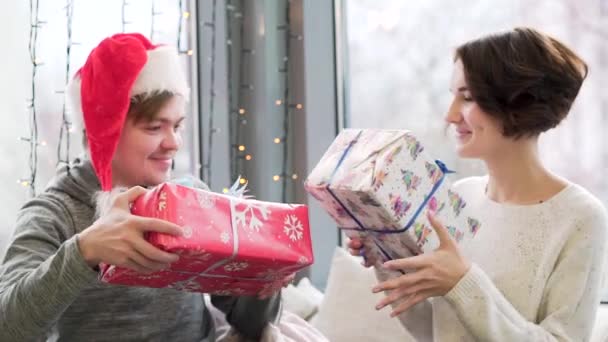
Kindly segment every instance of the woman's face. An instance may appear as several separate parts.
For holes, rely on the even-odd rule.
[[[159,110],[154,120],[150,121],[142,120],[136,123],[131,118],[126,121],[112,162],[113,178],[113,184],[130,187],[135,185],[152,186],[162,183],[169,178],[173,159],[181,144],[181,125],[184,118],[184,99],[180,96],[172,96]]]
[[[465,158],[474,158],[486,160],[500,152],[511,140],[503,136],[501,126],[499,122],[484,112],[472,98],[471,94],[466,84],[462,62],[458,59],[454,64],[453,74],[451,81],[450,90],[454,96],[445,118],[446,122],[454,127],[457,141],[457,145],[456,149],[459,156]]]

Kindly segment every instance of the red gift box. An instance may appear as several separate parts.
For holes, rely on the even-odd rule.
[[[313,255],[308,220],[308,208],[304,205],[275,203],[235,197],[168,183],[164,183],[135,200],[130,211],[136,215],[164,219],[183,227],[183,236],[175,236],[153,232],[148,233],[147,240],[155,246],[165,251],[178,254],[180,258],[169,269],[151,274],[140,274],[131,270],[111,265],[101,265],[101,280],[107,283],[137,286],[162,288],[166,287],[180,290],[225,295],[253,295],[267,289],[277,290],[281,288],[283,278],[313,263]]]

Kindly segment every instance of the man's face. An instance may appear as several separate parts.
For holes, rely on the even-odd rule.
[[[152,186],[162,183],[169,178],[173,159],[182,142],[181,131],[181,126],[184,119],[184,99],[180,96],[173,96],[160,108],[153,121],[141,120],[136,123],[131,118],[126,121],[112,162],[113,180],[113,185],[130,187],[135,185]]]

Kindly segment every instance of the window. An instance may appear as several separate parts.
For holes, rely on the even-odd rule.
[[[576,1],[572,0],[534,2],[534,11],[530,10],[530,2],[519,0],[479,0],[466,2],[426,1],[400,1],[344,0],[346,40],[346,52],[348,56],[347,111],[346,125],[352,127],[403,128],[416,132],[422,140],[436,142],[428,149],[458,172],[456,178],[484,173],[480,163],[456,159],[452,146],[445,136],[443,117],[451,97],[448,89],[452,66],[453,49],[459,44],[484,34],[520,26],[531,26],[555,36],[579,53],[588,64],[590,72],[568,117],[562,125],[541,137],[541,149],[544,160],[551,169],[572,181],[582,185],[608,204],[608,180],[604,172],[608,167],[608,144],[603,136],[608,128],[608,20],[608,2],[597,0]]]

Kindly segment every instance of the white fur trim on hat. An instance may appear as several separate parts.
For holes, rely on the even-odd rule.
[[[189,97],[189,89],[180,59],[175,49],[169,46],[159,46],[154,49],[147,51],[147,61],[137,78],[131,90],[131,96],[165,90],[182,95],[187,101]]]
[[[94,198],[96,210],[95,215],[95,219],[107,215],[107,214],[113,206],[115,201],[117,197],[129,189],[125,187],[117,187],[109,191],[98,191],[94,194]]]
[[[147,61],[143,68],[140,72],[131,90],[130,97],[146,93],[152,93],[156,91],[169,91],[182,96],[188,102],[190,90],[188,86],[179,56],[175,49],[169,46],[159,46],[154,49],[147,51]],[[66,107],[73,126],[81,130],[85,128],[82,109],[81,92],[81,81],[80,77],[77,73],[69,82],[66,88]]]

